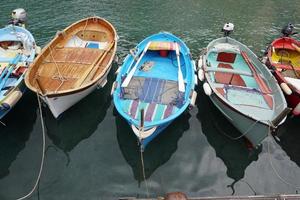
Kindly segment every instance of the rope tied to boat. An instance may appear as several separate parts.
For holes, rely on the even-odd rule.
[[[62,75],[59,69],[59,67],[57,63],[54,58],[53,53],[52,55],[52,50],[51,45],[49,45],[50,55],[56,67],[57,73],[58,71],[58,76],[54,75],[53,75],[52,79],[61,81],[60,85],[56,88],[55,93],[57,93],[57,92],[61,87],[64,83],[64,82],[68,81],[68,79]]]
[[[145,184],[146,190],[147,198],[149,198],[149,192],[148,183],[146,179],[145,169],[143,153],[144,150],[141,142],[142,141],[142,137],[141,135],[144,130],[144,109],[142,109],[140,110],[141,114],[141,117],[139,129],[139,138],[140,150],[140,154],[142,169],[142,173]]]
[[[41,176],[43,170],[45,154],[46,139],[45,138],[45,127],[43,119],[42,108],[39,95],[36,92],[38,102],[39,112],[41,121],[42,133],[43,146],[42,149],[42,157],[40,165],[40,167],[39,171],[38,176],[34,185],[30,192],[22,197],[15,199],[18,200],[23,200],[29,198],[33,193],[36,189],[39,184]]]

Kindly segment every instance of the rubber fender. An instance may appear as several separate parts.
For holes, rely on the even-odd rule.
[[[293,115],[297,116],[295,115],[300,115],[300,101],[295,108],[294,108],[292,112],[293,114]]]
[[[192,63],[194,71],[195,73],[197,71],[195,61],[193,60],[192,59]]]
[[[280,85],[281,88],[286,95],[291,95],[292,93],[292,91],[286,83],[282,82]]]
[[[193,91],[190,101],[190,105],[193,107],[195,107],[196,100],[197,96],[197,92]]]
[[[116,80],[115,82],[113,82],[111,90],[111,94],[110,92],[111,96],[112,96],[116,88],[117,84]]]
[[[118,67],[118,68],[115,73],[116,75],[119,74],[120,70],[121,72],[121,67]]]
[[[203,65],[203,57],[201,55],[198,61],[198,69],[202,69]]]
[[[203,88],[206,95],[209,96],[212,94],[212,90],[208,83],[206,81],[203,85]]]
[[[41,52],[42,51],[40,46],[36,46],[35,49],[36,56],[37,54],[38,56]]]
[[[204,78],[204,73],[203,69],[199,69],[198,72],[198,78],[200,81],[204,81],[205,77]]]
[[[198,85],[198,79],[196,74],[194,74],[194,77],[195,85]]]
[[[12,108],[19,100],[22,96],[22,92],[18,90],[16,90],[14,91],[7,96],[5,100],[2,102],[2,106],[6,108]]]

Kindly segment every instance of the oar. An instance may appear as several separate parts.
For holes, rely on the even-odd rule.
[[[143,51],[142,55],[140,56],[138,60],[134,66],[128,74],[124,81],[123,82],[121,86],[123,87],[127,87],[136,70],[138,65],[142,58],[145,54],[148,49],[149,46],[151,42],[148,42],[148,43]],[[131,66],[130,64],[129,69]],[[133,65],[133,62],[132,63]]]
[[[246,52],[244,51],[242,51],[241,54],[244,59],[252,72],[253,72],[253,75],[260,88],[262,92],[266,94],[270,94],[272,92],[271,90],[259,74],[256,69],[256,68],[250,60]]]
[[[185,92],[185,88],[183,76],[180,65],[180,61],[179,50],[179,46],[177,42],[176,44],[176,52],[178,64],[178,81],[179,91],[181,92]]]
[[[8,78],[12,72],[14,68],[19,61],[21,57],[20,53],[19,55],[18,53],[17,56],[12,60],[13,61],[9,63],[9,67],[5,76],[2,80],[1,78],[0,85],[0,91],[1,91],[5,84]],[[1,75],[2,77],[2,74]]]
[[[0,83],[1,83],[4,76],[7,72],[8,68],[9,67],[5,67],[0,76]]]

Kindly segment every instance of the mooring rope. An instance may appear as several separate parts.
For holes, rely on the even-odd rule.
[[[140,154],[142,169],[143,179],[144,179],[146,190],[147,198],[149,198],[149,192],[148,183],[146,179],[145,168],[144,164],[143,151],[141,147],[140,150]]]
[[[263,120],[257,120],[252,124],[250,125],[246,131],[239,136],[237,137],[233,137],[227,134],[223,131],[220,129],[219,130],[221,133],[232,140],[237,140],[247,135],[252,128],[254,128],[254,127],[258,122],[265,121]]]
[[[38,95],[38,93],[36,93],[38,101],[39,110],[41,122],[42,130],[43,144],[42,153],[42,157],[40,167],[39,173],[34,186],[29,193],[24,196],[17,199],[18,200],[23,200],[31,196],[36,189],[39,184],[39,183],[43,169],[45,153],[45,148],[46,144],[45,139],[45,127],[43,119],[42,109],[40,99]]]
[[[289,182],[282,177],[275,168],[272,161],[270,150],[270,145],[271,141],[268,141],[267,150],[269,161],[270,164],[272,169],[276,175],[281,181],[290,186],[294,188],[295,189],[300,190],[300,186],[295,186],[295,184]],[[272,140],[271,130],[269,130],[269,134],[270,138],[268,139]]]

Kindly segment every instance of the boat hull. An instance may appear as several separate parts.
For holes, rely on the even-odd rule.
[[[105,75],[94,84],[87,88],[78,92],[65,95],[55,96],[51,97],[47,96],[41,96],[42,100],[47,104],[54,117],[57,118],[65,111],[74,105],[92,92],[98,87],[104,87],[106,82],[107,82],[107,76],[110,70],[111,66],[110,66]]]
[[[241,136],[237,137],[238,138],[245,136],[251,143],[254,147],[258,147],[261,143],[268,135],[270,131],[270,127],[266,124],[260,122],[254,119],[248,117],[230,107],[214,94],[210,95],[212,96],[209,96],[214,105],[218,108],[221,113],[227,118],[229,122],[235,126],[240,132]]]
[[[138,135],[136,133],[136,135],[139,140],[139,144],[141,148],[142,151],[144,151],[147,145],[155,138],[159,135],[163,133],[163,132],[169,125],[170,124],[173,122],[171,120],[170,122],[163,124],[160,125],[155,127],[150,127],[149,129],[155,128],[155,131],[149,136],[140,140]],[[135,125],[131,124],[128,120],[128,122],[131,127]],[[132,131],[135,132],[135,130]]]

